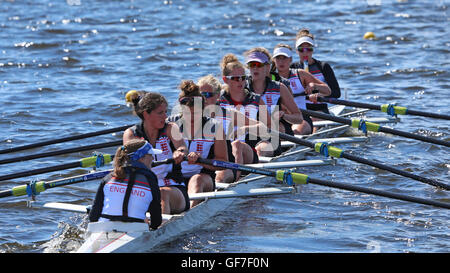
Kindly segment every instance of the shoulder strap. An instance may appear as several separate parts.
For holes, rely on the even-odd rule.
[[[123,217],[128,217],[128,207],[129,201],[133,186],[134,186],[135,182],[136,173],[136,169],[135,168],[131,168],[131,171],[125,194],[123,203],[122,208],[122,213]]]

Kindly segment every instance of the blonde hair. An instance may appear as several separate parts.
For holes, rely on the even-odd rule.
[[[113,176],[120,180],[121,180],[125,179],[126,175],[125,168],[131,164],[131,160],[128,155],[129,154],[135,152],[140,148],[145,145],[146,141],[142,139],[132,139],[128,141],[122,146],[117,148],[114,159],[114,165]]]
[[[199,87],[206,84],[210,85],[213,89],[213,93],[218,94],[219,94],[222,89],[222,85],[221,84],[213,75],[209,74],[200,78],[197,83],[197,84]]]

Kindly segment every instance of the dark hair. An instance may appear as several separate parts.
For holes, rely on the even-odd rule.
[[[160,105],[164,104],[168,105],[167,101],[164,96],[159,93],[155,92],[140,91],[132,90],[127,95],[127,101],[131,102],[133,106],[135,114],[143,120],[143,112],[145,111],[149,113],[160,106]]]
[[[305,28],[302,29],[297,32],[296,39],[297,40],[302,37],[309,37],[314,40],[314,36],[310,33],[309,29]]]
[[[125,167],[131,164],[131,161],[128,155],[128,154],[132,153],[136,151],[143,146],[146,142],[145,140],[141,139],[132,139],[128,141],[124,144],[124,145],[117,148],[114,159],[114,165],[113,176],[120,180],[124,180],[126,176]]]
[[[180,101],[184,98],[192,97],[192,98],[196,97],[200,97],[202,98],[202,102],[204,103],[204,99],[200,91],[200,87],[191,80],[183,80],[179,86],[179,88],[181,91],[179,95],[179,99]],[[190,99],[192,100],[188,100],[186,101],[188,102],[183,104],[189,107],[194,106],[194,99]]]

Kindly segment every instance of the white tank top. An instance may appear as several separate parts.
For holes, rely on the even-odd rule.
[[[290,83],[290,87],[294,95],[297,94],[303,93],[305,90],[298,75],[297,70],[298,69],[290,69],[289,79],[288,79]],[[296,103],[298,108],[301,109],[306,109],[306,96],[294,96],[294,100]]]
[[[259,107],[259,102],[256,95],[252,95],[248,94],[246,98],[243,105],[237,105],[231,104],[229,99],[224,94],[219,100],[219,105],[223,108],[229,110],[234,110],[238,111],[244,115],[248,118],[254,119],[256,120],[258,115]],[[217,118],[223,121],[223,124],[225,132],[228,132],[232,122],[231,118],[227,115]],[[238,136],[238,140],[245,141],[246,135]],[[234,124],[233,133],[237,130],[239,124]]]

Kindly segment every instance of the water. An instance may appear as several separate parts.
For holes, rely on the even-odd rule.
[[[448,114],[449,64],[449,22],[447,1],[388,1],[384,0],[370,1],[340,0],[336,1],[151,1],[98,1],[76,0],[60,1],[43,0],[39,1],[0,1],[0,101],[3,106],[0,112],[0,149],[8,148],[54,138],[121,126],[137,121],[123,101],[128,89],[142,89],[162,92],[171,103],[176,100],[181,79],[197,79],[209,73],[220,75],[219,63],[222,56],[229,52],[236,53],[243,61],[242,52],[256,46],[263,46],[271,50],[279,42],[293,44],[296,31],[306,26],[315,34],[318,45],[315,57],[331,63],[344,93],[348,98],[377,104],[393,102],[418,110]],[[442,209],[308,184],[300,188],[297,194],[283,197],[246,199],[197,230],[161,247],[161,252],[449,252],[449,211]],[[66,252],[72,250],[80,240],[86,217],[77,214],[26,207],[26,198],[4,198],[0,203],[0,252],[41,252],[50,240],[54,251]],[[358,155],[444,182],[449,184],[450,156],[448,148],[384,134],[374,135],[368,143],[342,145]],[[449,194],[413,180],[342,159],[338,165],[300,170],[317,178],[327,179],[442,201],[449,201]],[[449,122],[404,115],[396,129],[449,140]],[[81,152],[61,156],[5,165],[0,171],[0,175],[73,161],[89,156],[92,152]],[[38,200],[44,202],[54,201],[89,204],[94,194],[81,191],[56,188],[39,195]],[[3,155],[1,159],[76,146],[120,139],[120,133]],[[49,180],[84,173],[83,169],[74,169],[0,182],[1,191],[27,182],[32,178]],[[373,31],[377,38],[369,41],[362,38],[366,31]],[[85,183],[84,187],[95,189],[96,185]],[[111,153],[113,149],[98,150]]]

